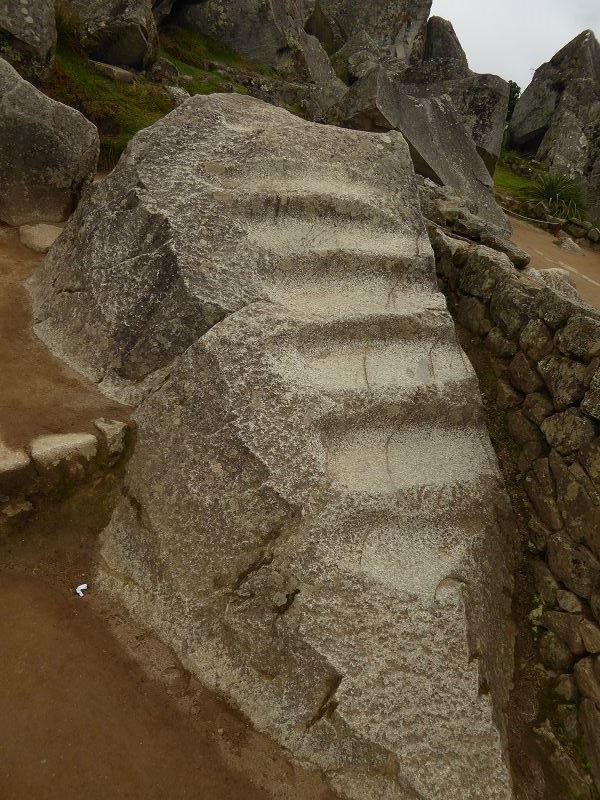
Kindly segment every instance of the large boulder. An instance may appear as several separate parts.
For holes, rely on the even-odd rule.
[[[157,58],[159,44],[157,28],[151,0],[61,0],[62,12],[69,15],[76,28],[78,37],[83,47],[93,59],[102,62],[139,69],[145,68]]]
[[[318,39],[306,31],[308,20],[315,5],[316,0],[238,0],[209,0],[200,4],[191,2],[182,4],[176,11],[175,18],[179,23],[225,43],[242,55],[258,63],[275,68],[287,77],[316,83],[323,95],[320,104],[324,109],[328,108],[343,96],[345,87],[334,71],[327,54]]]
[[[498,76],[490,74],[479,74],[471,73],[464,77],[437,82],[427,86],[423,94],[427,96],[449,97],[454,108],[475,143],[477,150],[490,174],[493,175],[502,149],[509,99],[509,84]]]
[[[224,43],[242,55],[256,62],[287,72],[293,72],[299,69],[298,61],[301,57],[299,34],[303,29],[314,5],[314,0],[228,0],[208,0],[202,3],[182,3],[177,10],[175,18],[178,22]]]
[[[0,0],[0,57],[9,61],[27,80],[40,80],[46,76],[53,62],[56,45],[57,35],[53,0]]]
[[[103,537],[98,581],[171,646],[200,681],[221,693],[299,758],[319,765],[333,787],[348,799],[509,800],[512,796],[506,753],[506,713],[512,668],[509,550],[510,526],[503,489],[483,419],[477,381],[455,338],[454,328],[436,284],[433,255],[423,224],[408,146],[398,133],[372,134],[316,125],[246,96],[196,96],[134,138],[113,173],[89,192],[31,286],[40,336],[67,360],[119,398],[136,402],[137,444],[127,467],[122,498]]]
[[[386,61],[392,58],[405,65],[418,61],[423,53],[426,26],[433,0],[371,0],[367,3],[362,0],[316,0],[314,10],[308,24],[311,30],[324,44],[331,53],[349,44],[348,55],[353,51],[355,42],[363,35],[367,36],[381,59]]]
[[[47,97],[22,78],[11,65],[0,59],[0,221],[13,225],[62,221],[68,216],[77,202],[83,189],[90,183],[97,167],[99,151],[99,137],[96,127],[75,110]]]
[[[497,75],[473,73],[469,68],[466,55],[450,22],[433,16],[428,23],[423,60],[402,75],[402,81],[406,86],[405,91],[413,96],[436,97],[448,96],[454,108],[475,142],[478,151],[492,176],[502,148],[509,102],[509,84]]]
[[[588,189],[591,215],[600,215],[600,184],[597,179],[600,172],[600,141],[598,134],[600,123],[600,45],[593,32],[588,30],[583,32],[554,56],[549,63],[542,65],[536,72],[532,82],[520,98],[510,124],[511,144],[520,151],[531,154],[544,161],[555,171],[584,181]]]
[[[445,96],[416,96],[410,93],[412,87],[395,84],[382,67],[376,67],[364,78],[353,85],[345,98],[340,112],[342,121],[347,125],[366,130],[399,130],[408,141],[416,170],[420,174],[450,189],[473,203],[478,215],[498,228],[508,230],[508,222],[494,198],[492,178],[477,151],[473,140],[450,99]]]

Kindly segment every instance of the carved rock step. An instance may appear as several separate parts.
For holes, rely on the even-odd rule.
[[[511,800],[505,718],[512,673],[507,505],[486,431],[474,375],[455,341],[443,298],[436,289],[433,255],[425,233],[408,146],[396,133],[382,136],[311,124],[243,96],[189,99],[170,115],[135,138],[112,175],[91,191],[45,262],[33,288],[42,335],[84,371],[112,380],[119,396],[138,396],[136,448],[126,466],[125,491],[103,536],[99,581],[174,649],[204,684],[221,692],[298,757],[318,765],[339,794],[352,799]]]

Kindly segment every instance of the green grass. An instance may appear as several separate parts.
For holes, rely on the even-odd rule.
[[[60,10],[57,17],[58,43],[56,60],[50,76],[40,87],[49,96],[79,110],[98,127],[101,146],[99,170],[109,170],[114,166],[130,140],[138,131],[151,125],[174,108],[175,104],[161,88],[138,75],[134,84],[120,83],[102,75],[88,58],[79,45],[75,34],[76,26],[72,18]],[[215,68],[215,63],[242,71],[273,75],[272,71],[252,63],[222,45],[188,29],[173,28],[163,32],[161,38],[162,55],[174,64],[182,75],[192,79],[181,84],[192,95],[231,91],[248,95],[246,88]]]
[[[522,199],[522,192],[527,190],[533,186],[533,180],[522,176],[513,171],[509,166],[499,163],[496,168],[494,176],[494,182],[496,189],[518,199]]]
[[[244,58],[234,51],[219,43],[188,28],[175,27],[161,29],[161,48],[163,52],[171,61],[205,72],[209,71],[208,62],[212,62],[244,71],[273,76],[275,71]]]
[[[194,79],[190,82],[184,84],[185,89],[193,95],[198,94],[209,94],[217,92],[231,91],[229,87],[233,87],[233,91],[240,94],[248,94],[248,89],[216,71],[203,69],[179,60],[168,53],[168,60],[175,65],[181,74],[189,76]]]
[[[71,49],[61,43],[58,48],[55,64],[49,79],[42,87],[45,93],[57,100],[78,109],[98,127],[101,143],[100,170],[112,168],[129,141],[138,131],[149,126],[174,108],[174,102],[159,88],[144,82],[129,84],[117,82],[100,74],[86,57],[76,49]]]

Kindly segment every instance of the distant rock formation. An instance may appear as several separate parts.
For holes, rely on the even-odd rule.
[[[330,107],[344,95],[345,87],[336,75],[326,52],[317,38],[307,31],[307,24],[316,0],[210,0],[200,4],[193,2],[180,4],[175,13],[176,21],[224,43],[252,61],[278,69],[281,74],[291,78],[315,83],[322,90],[319,105],[324,110]]]
[[[0,0],[0,56],[10,62],[22,76],[29,80],[35,80],[45,77],[53,62],[57,36],[53,0]]]
[[[350,800],[393,798],[432,800],[511,800],[505,718],[512,675],[510,541],[514,527],[485,426],[477,382],[458,344],[435,274],[408,147],[398,133],[370,134],[310,123],[246,96],[196,96],[135,137],[112,174],[89,191],[32,284],[39,336],[113,395],[136,401],[137,445],[127,468],[122,499],[103,537],[99,582],[169,643],[199,680],[223,694],[299,758],[318,765],[334,789]],[[513,269],[506,255],[491,253],[497,268]],[[488,262],[468,267],[479,275]]]
[[[78,31],[78,35],[82,45],[92,58],[102,62],[141,69],[146,67],[154,61],[158,53],[158,33],[152,7],[150,0],[61,0],[61,6],[65,12],[70,13]]]
[[[47,97],[22,78],[11,65],[0,59],[0,221],[13,225],[62,221],[71,213],[83,189],[92,179],[97,167],[99,151],[99,137],[96,127],[77,111]]]
[[[322,42],[339,68],[345,68],[351,75],[358,56],[359,62],[366,45],[378,64],[393,63],[407,66],[420,60],[423,52],[427,22],[433,0],[372,0],[368,3],[358,0],[316,0],[313,14],[309,21],[309,26]]]
[[[362,130],[399,130],[407,139],[417,172],[439,184],[451,188],[458,194],[473,202],[477,213],[489,223],[505,231],[508,226],[506,218],[493,197],[493,182],[454,104],[446,93],[419,96],[411,92],[412,86],[395,83],[383,67],[375,67],[367,76],[354,84],[345,99],[341,111],[343,123]]]
[[[587,187],[590,213],[600,218],[600,45],[593,32],[588,30],[578,36],[536,71],[532,82],[518,101],[510,126],[510,138],[514,147],[547,163],[553,171],[582,179]]]
[[[509,99],[509,87],[507,82],[495,75],[473,73],[469,68],[467,58],[451,23],[438,17],[433,17],[428,21],[424,55],[421,62],[403,75],[402,82],[411,86],[405,91],[415,96],[442,97],[446,94],[451,100],[453,107],[475,142],[477,149],[489,172],[493,175],[501,151],[505,128]]]

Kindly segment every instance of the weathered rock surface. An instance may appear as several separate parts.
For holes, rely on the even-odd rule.
[[[469,68],[467,58],[450,22],[438,17],[431,17],[427,26],[426,40],[423,60],[402,75],[402,82],[407,85],[405,91],[415,96],[436,97],[449,97],[455,110],[472,137],[479,153],[489,171],[493,175],[502,146],[509,100],[509,88],[507,82],[495,75],[473,73]]]
[[[123,498],[103,538],[100,581],[168,642],[201,681],[229,697],[262,729],[269,731],[298,757],[319,764],[333,786],[348,798],[507,799],[513,797],[505,758],[505,715],[511,678],[510,587],[506,538],[513,529],[485,428],[475,376],[458,346],[435,276],[407,146],[398,134],[375,135],[315,125],[247,97],[194,97],[151,128],[137,135],[112,175],[91,190],[46,260],[33,288],[40,335],[71,362],[122,397],[143,396],[135,415],[139,438],[127,471]]]
[[[328,52],[339,51],[332,57],[339,70],[351,77],[358,77],[356,66],[364,61],[366,52],[372,64],[385,64],[393,68],[397,75],[411,64],[419,62],[423,54],[428,20],[432,4],[431,0],[372,0],[368,3],[358,0],[316,0],[314,10],[308,22],[308,29],[322,41]]]
[[[71,14],[77,27],[78,35],[82,45],[93,59],[119,66],[126,66],[141,69],[151,64],[157,56],[159,43],[156,23],[150,0],[62,0],[64,9]]]
[[[507,220],[493,197],[491,178],[475,147],[472,139],[448,97],[413,97],[393,82],[382,67],[377,67],[364,78],[353,85],[344,101],[342,115],[346,124],[366,130],[399,130],[408,141],[416,171],[473,202],[480,217],[501,229],[507,229]]]
[[[325,110],[341,99],[345,91],[345,86],[335,73],[325,50],[317,37],[307,32],[310,28],[308,21],[315,7],[315,0],[210,0],[206,2],[184,4],[176,13],[176,17],[181,23],[223,42],[246,57],[258,63],[274,67],[287,76],[313,82],[319,87],[322,95],[320,104]]]
[[[90,182],[96,170],[99,151],[99,139],[96,127],[75,110],[47,97],[27,82],[6,62],[0,59],[0,221],[13,225],[20,225],[42,222],[57,222],[65,219],[72,210],[85,186]]]
[[[0,56],[8,61],[28,80],[44,78],[53,63],[57,37],[53,0],[0,0]]]
[[[584,31],[554,56],[550,62],[541,66],[536,72],[533,80],[518,102],[510,124],[510,134],[513,145],[522,151],[536,155],[538,159],[546,161],[554,171],[585,179],[588,189],[591,215],[600,216],[600,140],[598,136],[600,121],[600,45],[592,31]]]
[[[284,0],[209,0],[205,2],[184,4],[177,12],[177,19],[188,26],[223,42],[241,54],[259,63],[285,70],[293,71],[298,65],[295,61],[300,54],[299,32],[303,29],[314,5],[314,0],[300,0],[288,3]]]

